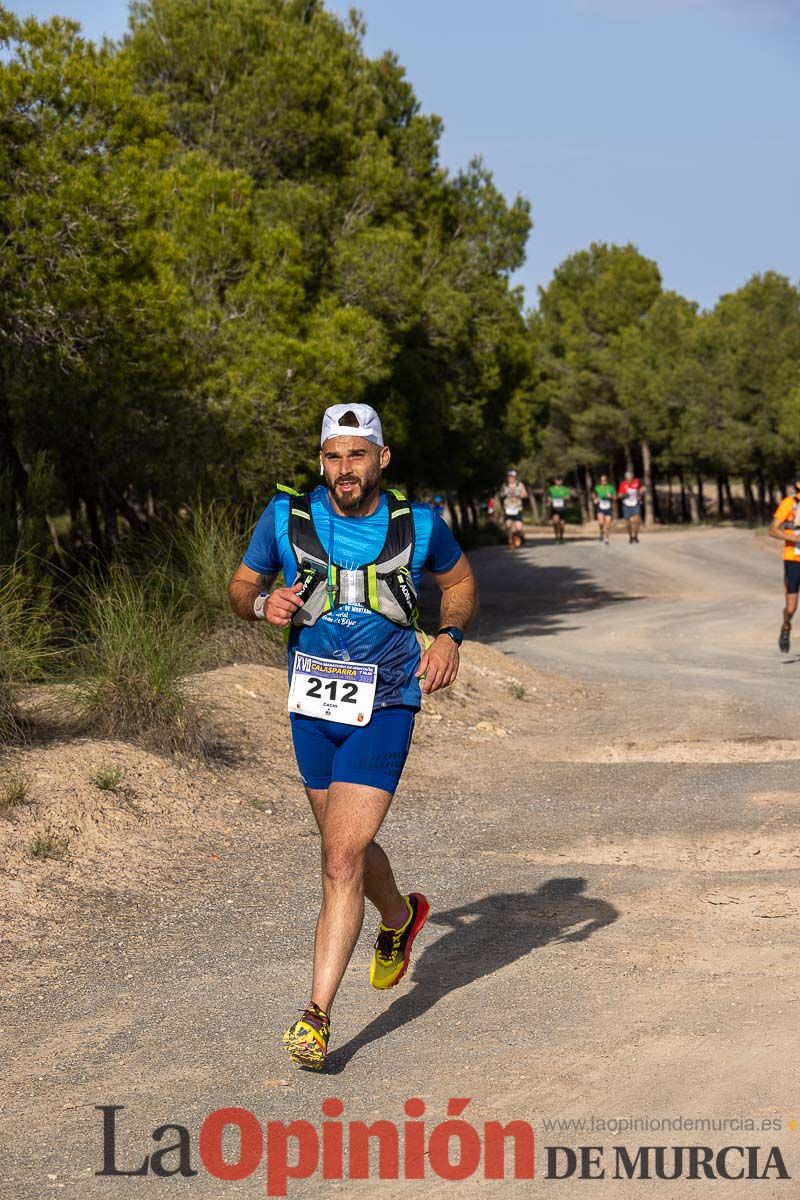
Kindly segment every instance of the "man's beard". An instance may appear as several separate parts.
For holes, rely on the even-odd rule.
[[[332,492],[340,509],[344,511],[354,511],[366,506],[379,486],[381,474],[380,466],[376,465],[370,468],[363,480],[353,476],[337,476],[334,483],[326,472],[326,483],[330,492]],[[349,493],[343,493],[338,486],[343,482],[352,482],[356,484],[355,488]]]

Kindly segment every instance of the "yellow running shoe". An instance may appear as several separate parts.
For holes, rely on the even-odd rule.
[[[418,893],[411,893],[404,898],[409,910],[408,919],[400,929],[392,929],[380,924],[370,971],[370,982],[375,989],[387,989],[397,984],[408,968],[412,943],[427,919],[429,912],[429,905],[425,897]]]
[[[283,1042],[287,1047],[291,1060],[297,1067],[320,1071],[324,1067],[330,1033],[330,1019],[313,1001],[304,1011],[302,1017],[287,1029],[283,1036]]]

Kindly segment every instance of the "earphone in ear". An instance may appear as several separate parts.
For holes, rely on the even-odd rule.
[[[324,474],[324,470],[322,464],[320,464],[320,476],[323,476]]]

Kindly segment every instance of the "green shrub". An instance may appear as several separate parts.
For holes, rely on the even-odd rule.
[[[76,653],[77,677],[74,693],[80,718],[88,728],[109,736],[140,739],[164,749],[190,748],[200,742],[199,718],[187,695],[184,677],[196,667],[196,652],[181,593],[163,569],[154,569],[138,577],[125,566],[115,566],[104,581],[90,580],[82,585],[83,640]]]
[[[123,779],[123,772],[121,768],[113,764],[103,763],[90,775],[90,781],[101,790],[106,791],[115,791],[119,789]]]

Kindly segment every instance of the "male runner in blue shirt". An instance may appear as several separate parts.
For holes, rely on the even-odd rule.
[[[238,617],[289,627],[290,720],[297,763],[321,834],[323,897],[316,932],[311,998],[303,1015],[283,1036],[296,1065],[321,1070],[327,1053],[331,1007],[363,924],[365,893],[382,917],[369,977],[375,988],[393,987],[407,970],[412,942],[427,918],[429,905],[421,893],[400,894],[387,856],[374,839],[388,810],[406,759],[421,697],[455,681],[463,633],[477,608],[477,590],[472,569],[441,517],[424,504],[413,504],[380,488],[381,475],[391,460],[376,411],[364,404],[336,404],[326,411],[322,424],[320,464],[324,482],[307,496],[277,495],[265,509],[230,587],[231,604]],[[416,594],[425,568],[431,571],[442,593],[439,633],[422,654],[416,634]],[[268,591],[281,569],[287,586]]]

